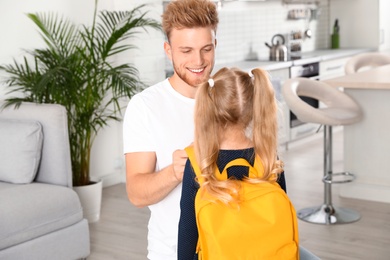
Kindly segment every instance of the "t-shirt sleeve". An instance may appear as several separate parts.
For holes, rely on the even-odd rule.
[[[152,124],[151,115],[148,111],[148,108],[141,96],[138,94],[133,96],[128,105],[125,114],[123,124],[123,148],[124,154],[132,152],[146,152],[155,150],[153,139],[153,135],[151,134]]]
[[[180,204],[181,211],[180,216],[179,226],[178,241],[178,260],[183,260],[196,259],[197,257],[195,253],[198,239],[198,233],[196,221],[195,210],[195,197],[199,187],[199,184],[195,180],[195,174],[193,170],[189,160],[187,160],[184,173],[182,190],[182,194]]]

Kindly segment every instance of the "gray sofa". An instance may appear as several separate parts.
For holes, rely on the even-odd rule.
[[[47,104],[23,103],[17,110],[12,106],[0,111],[0,259],[14,260],[29,259],[39,260],[50,259],[59,259],[70,260],[86,258],[90,254],[89,229],[88,222],[84,218],[79,198],[72,188],[72,180],[66,110],[61,105]],[[0,102],[0,108],[4,104]]]

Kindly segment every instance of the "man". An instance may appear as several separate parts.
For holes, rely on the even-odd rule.
[[[137,207],[149,206],[151,213],[148,228],[148,259],[155,260],[177,260],[177,250],[178,224],[180,216],[181,183],[187,158],[187,154],[183,149],[193,142],[194,125],[193,114],[195,101],[196,85],[208,80],[214,65],[216,41],[216,31],[219,20],[215,3],[208,0],[177,0],[169,3],[162,17],[162,23],[167,39],[163,46],[166,54],[173,64],[174,72],[173,76],[153,86],[134,96],[129,103],[125,114],[123,135],[126,166],[126,187],[129,200]],[[319,259],[300,246],[300,259]]]
[[[187,157],[184,147],[192,143],[194,129],[193,118],[194,100],[197,84],[208,80],[214,65],[218,16],[215,4],[208,0],[179,0],[170,2],[162,16],[163,20],[162,25],[167,37],[164,47],[166,54],[173,64],[174,72],[173,76],[153,86],[134,96],[129,103],[124,120],[124,150],[126,162],[126,183],[128,198],[137,207],[149,206],[151,213],[148,228],[148,258],[153,260],[158,259],[164,260],[177,259],[176,250],[177,246],[178,224],[180,213],[181,182]]]

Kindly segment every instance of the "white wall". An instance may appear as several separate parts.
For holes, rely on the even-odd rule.
[[[217,50],[217,63],[230,62],[244,59],[249,51],[250,45],[260,58],[268,58],[269,51],[263,42],[270,42],[273,35],[279,33],[286,34],[293,30],[303,30],[310,26],[314,33],[313,38],[305,41],[303,45],[303,51],[325,48],[329,46],[329,33],[328,0],[320,0],[319,19],[309,22],[302,20],[287,20],[287,12],[294,8],[306,8],[305,6],[295,5],[282,5],[282,1],[258,2],[232,2],[226,3],[220,13],[220,22],[217,34],[218,43]],[[90,23],[94,4],[93,0],[0,0],[0,33],[1,37],[0,56],[0,64],[6,64],[11,62],[13,58],[20,58],[23,53],[21,49],[31,49],[41,46],[42,42],[31,21],[24,14],[28,12],[41,12],[54,11],[69,17],[77,23]],[[103,178],[105,186],[125,180],[124,161],[122,150],[122,124],[115,122],[101,132],[97,138],[92,149],[91,169],[92,179]],[[141,80],[149,84],[153,84],[165,78],[166,59],[163,50],[163,44],[164,38],[161,33],[151,30],[148,34],[143,33],[134,43],[141,48],[122,55],[118,60],[134,63],[140,73]],[[150,17],[159,20],[163,9],[161,0],[140,1],[142,0],[100,0],[100,9],[106,9],[125,10],[146,2],[150,3]],[[5,89],[0,84],[0,99],[5,98]],[[129,101],[125,100],[124,105]]]
[[[383,52],[390,52],[390,17],[389,13],[390,7],[390,0],[330,0],[330,21],[333,23],[335,19],[339,19],[340,29],[340,47],[368,47],[376,49]]]

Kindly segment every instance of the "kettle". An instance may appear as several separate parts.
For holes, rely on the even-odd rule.
[[[285,40],[284,36],[280,34],[277,34],[273,36],[271,40],[272,46],[270,46],[266,41],[265,45],[270,48],[270,60],[273,61],[287,61],[287,47],[283,44],[285,44]],[[274,43],[275,41],[276,39],[276,44]]]

